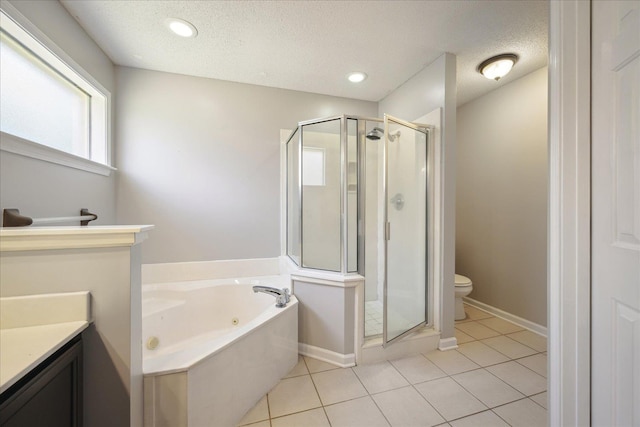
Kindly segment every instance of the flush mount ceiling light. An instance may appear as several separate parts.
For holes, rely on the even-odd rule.
[[[182,37],[188,38],[192,38],[197,36],[198,32],[194,25],[184,20],[176,18],[170,18],[165,21],[169,29],[175,34]]]
[[[518,60],[518,56],[514,54],[503,54],[495,56],[484,61],[477,67],[477,71],[488,79],[497,81],[510,72],[512,68]]]
[[[350,82],[357,83],[364,81],[367,77],[367,74],[363,72],[352,72],[347,75],[347,78]]]

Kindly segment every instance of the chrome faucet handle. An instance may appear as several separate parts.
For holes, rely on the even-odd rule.
[[[290,300],[290,294],[289,289],[285,288],[279,291],[282,292],[277,296],[276,301],[277,302],[276,307],[281,308],[285,307],[288,302],[289,304]]]

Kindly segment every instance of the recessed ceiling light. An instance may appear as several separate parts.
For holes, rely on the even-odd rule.
[[[367,77],[367,74],[363,72],[352,72],[347,75],[347,77],[350,82],[357,83],[364,81]]]
[[[198,32],[194,25],[184,20],[176,18],[171,18],[166,20],[166,24],[171,31],[177,35],[183,37],[188,38],[192,38],[197,36]]]
[[[477,71],[479,72],[488,79],[497,81],[510,72],[512,68],[518,60],[518,56],[514,54],[504,54],[495,56],[484,61],[477,67]]]

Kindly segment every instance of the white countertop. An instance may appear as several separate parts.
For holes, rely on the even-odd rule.
[[[0,393],[5,391],[31,370],[62,347],[74,337],[85,329],[90,323],[86,321],[74,321],[70,322],[8,329],[0,329]]]
[[[0,298],[0,393],[5,391],[35,367],[62,347],[87,327],[91,321],[90,292],[70,292],[68,293],[45,294]]]
[[[61,249],[78,249],[108,247],[129,246],[141,243],[147,236],[147,232],[155,227],[151,225],[116,225],[112,226],[77,226],[55,227],[41,227],[37,226],[0,228],[0,252]]]

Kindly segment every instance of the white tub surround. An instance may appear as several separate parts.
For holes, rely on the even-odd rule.
[[[83,331],[83,424],[92,426],[141,425],[143,412],[141,334],[141,245],[152,226],[89,226],[85,227],[33,227],[0,229],[0,294],[1,298],[54,293],[90,292],[93,322]]]
[[[75,292],[73,293],[50,294],[16,297],[0,298],[0,394],[5,391],[25,375],[54,353],[86,328],[91,320],[90,309],[90,292]]]
[[[144,423],[145,427],[220,426],[235,426],[249,410],[296,365],[298,357],[298,301],[293,295],[286,307],[278,308],[274,297],[263,293],[254,293],[252,287],[256,285],[280,288],[289,287],[289,276],[263,276],[250,278],[189,281],[144,285],[143,290],[143,315],[145,412]]]
[[[281,270],[280,263],[280,257],[274,258],[226,260],[148,264],[143,264],[142,269],[142,278],[143,284],[151,284],[166,283],[197,280],[205,280],[279,275]]]

